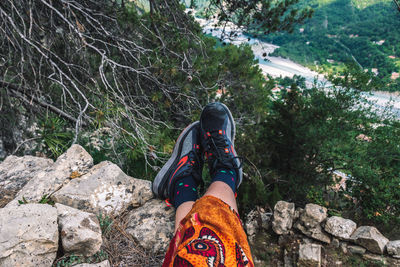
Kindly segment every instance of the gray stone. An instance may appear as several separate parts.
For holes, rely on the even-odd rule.
[[[319,225],[317,225],[313,228],[308,228],[303,225],[299,222],[298,221],[295,225],[295,228],[299,229],[303,234],[314,239],[330,244],[331,240],[330,236],[324,232],[321,226]]]
[[[43,204],[27,204],[17,207],[11,207],[0,209],[0,267],[21,266],[27,267],[34,266],[51,266],[56,257],[58,246],[58,239],[57,212],[55,208],[49,205]]]
[[[52,165],[54,163],[51,159],[29,156],[18,157],[16,156],[8,156],[4,161],[0,163],[0,207],[4,206],[9,202],[14,199],[15,195],[19,192],[22,187],[36,175],[36,173]]]
[[[373,254],[367,253],[363,255],[363,259],[370,261],[373,261],[378,262],[384,265],[385,266],[387,266],[387,262],[386,258],[380,255]]]
[[[85,212],[60,204],[56,204],[58,216],[58,221],[61,241],[64,252],[78,255],[91,256],[100,250],[102,243],[102,234],[98,219],[94,214]]]
[[[342,218],[341,217],[333,216],[334,217],[329,217],[326,222],[324,227],[325,231],[333,235],[334,236],[339,238],[343,240],[348,240],[353,232],[355,231],[357,227],[356,223],[351,220]]]
[[[75,267],[109,267],[111,266],[108,260],[104,260],[106,261],[103,261],[99,263],[92,263],[94,264],[85,263],[74,265],[72,266]]]
[[[20,200],[24,197],[28,202],[37,202],[45,195],[50,195],[61,188],[65,184],[69,182],[72,177],[74,177],[85,174],[93,164],[93,159],[80,145],[72,145],[64,154],[60,156],[54,164],[50,168],[37,172],[33,178],[21,189],[13,201],[7,204],[7,206],[18,206],[18,200]]]
[[[324,207],[314,204],[307,204],[304,209],[300,216],[300,220],[302,223],[306,228],[313,228],[315,227],[325,220],[327,216],[327,209]]]
[[[332,240],[331,245],[336,248],[339,248],[340,244],[340,241],[336,238],[332,238]]]
[[[295,205],[296,204],[283,201],[278,201],[275,206],[274,209],[274,214],[273,218],[272,227],[273,231],[279,235],[286,234],[288,234],[289,230],[292,228],[293,220],[293,219],[295,215]]]
[[[348,253],[348,248],[347,250],[348,244],[343,242],[343,243],[340,244],[340,247],[343,253],[346,254]]]
[[[320,267],[321,265],[321,245],[315,244],[300,244],[299,251],[299,253],[298,266],[305,267]]]
[[[129,223],[126,232],[132,236],[142,247],[154,253],[165,253],[169,243],[174,233],[174,217],[175,213],[173,208],[167,207],[163,201],[154,199],[149,201],[139,208],[130,211],[128,219]]]
[[[272,215],[271,213],[267,213],[264,209],[260,207],[255,207],[257,208],[253,210],[247,215],[246,220],[245,226],[248,237],[253,236],[259,231],[263,229],[268,230],[270,223],[270,222]]]
[[[284,267],[293,267],[295,266],[293,257],[292,253],[289,253],[285,248],[284,253]]]
[[[133,208],[142,205],[148,200],[154,197],[151,188],[151,182],[133,178],[127,175],[116,165],[108,161],[104,161],[96,165],[86,174],[72,180],[53,195],[55,202],[96,214],[101,213],[119,213],[128,207]]]
[[[361,255],[365,254],[366,250],[365,248],[360,246],[348,245],[347,248],[350,253],[355,254]]]
[[[358,228],[357,228],[355,232],[351,235],[351,240],[357,244],[358,244],[364,247],[371,252],[379,254],[383,254],[386,246],[389,241],[389,240],[380,233],[375,227],[367,226],[362,226]]]
[[[392,241],[388,242],[387,246],[387,250],[388,254],[396,258],[399,258],[400,260],[400,240],[395,240],[397,241]]]
[[[253,236],[258,232],[259,228],[257,219],[258,213],[257,209],[250,211],[246,218],[245,226],[247,234],[249,238]]]

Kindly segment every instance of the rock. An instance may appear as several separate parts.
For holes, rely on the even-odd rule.
[[[357,228],[353,234],[351,236],[351,240],[357,244],[358,244],[364,247],[368,250],[374,253],[381,254],[383,254],[384,251],[386,246],[389,241],[389,240],[380,233],[375,227],[367,226],[362,226],[358,228]]]
[[[333,235],[334,236],[344,240],[348,240],[353,232],[355,231],[357,226],[356,223],[351,220],[350,220],[335,216],[328,218],[324,227],[325,231]]]
[[[348,253],[348,249],[347,248],[348,244],[346,243],[341,243],[340,246],[341,249],[344,254],[347,254]]]
[[[299,251],[299,253],[298,266],[311,267],[317,267],[321,266],[321,245],[315,244],[300,244]]]
[[[379,263],[382,264],[384,265],[382,266],[387,266],[387,260],[382,256],[374,254],[373,254],[368,253],[363,255],[363,259],[370,261],[374,261]]]
[[[332,240],[331,245],[336,248],[339,248],[340,244],[340,241],[336,238],[332,238]]]
[[[111,266],[108,260],[104,260],[106,261],[103,261],[99,263],[89,264],[90,263],[85,263],[74,265],[72,266],[75,267],[109,267]]]
[[[302,233],[317,240],[330,244],[331,240],[330,236],[324,232],[320,224],[322,222],[326,219],[327,215],[327,209],[318,205],[314,204],[307,204],[304,210],[302,210],[300,216],[299,220],[295,223],[295,228],[299,229]]]
[[[56,257],[58,246],[58,241],[57,210],[52,206],[44,204],[27,204],[17,207],[7,207],[0,210],[0,267],[19,266],[29,267],[32,266],[51,266]]]
[[[252,237],[253,236],[258,232],[259,228],[257,219],[258,215],[258,211],[257,210],[253,210],[251,211],[250,211],[246,218],[245,226],[248,237]]]
[[[127,175],[116,165],[108,161],[104,161],[95,166],[85,175],[72,180],[53,195],[55,202],[89,212],[97,214],[101,212],[105,214],[113,212],[118,213],[128,207],[132,208],[140,206],[153,197],[151,189],[151,182],[133,178]]]
[[[8,156],[0,165],[0,208],[4,206],[9,202],[14,199],[15,195],[19,192],[22,187],[35,176],[37,172],[42,171],[40,170],[45,169],[53,164],[53,160],[38,157],[28,156],[21,157],[13,156]]]
[[[399,258],[400,260],[400,240],[395,240],[397,241],[392,241],[388,242],[387,246],[387,250],[388,254],[394,257],[395,258]]]
[[[49,195],[58,190],[65,184],[69,182],[71,176],[84,175],[93,164],[93,159],[80,145],[72,145],[64,154],[60,156],[52,166],[44,170],[37,172],[33,178],[25,185],[17,195],[15,199],[8,204],[7,207],[12,206],[18,206],[18,200],[20,200],[24,197],[28,202],[37,202],[45,195]]]
[[[305,227],[308,228],[313,228],[320,224],[320,223],[326,219],[327,215],[327,209],[324,207],[314,204],[307,204],[304,209],[300,216],[300,220]]]
[[[60,204],[56,204],[55,207],[57,208],[60,236],[64,252],[78,255],[91,256],[100,250],[102,243],[102,232],[97,217],[93,214],[85,212]]]
[[[274,209],[274,215],[272,224],[272,228],[275,233],[279,235],[286,234],[287,234],[292,227],[294,215],[295,215],[295,205],[296,204],[283,201],[278,201],[275,206]]]
[[[284,251],[284,267],[293,267],[295,266],[293,256],[290,252],[289,254],[288,252],[285,248]]]
[[[305,210],[299,207],[298,206],[295,210],[295,214],[293,220],[294,221],[300,218],[300,214]]]
[[[126,232],[131,235],[141,246],[155,254],[160,253],[162,254],[166,252],[167,247],[174,233],[174,217],[175,213],[173,208],[167,207],[163,201],[154,199],[149,201],[139,208],[130,211],[128,219],[129,223]]]
[[[356,246],[350,245],[348,246],[347,247],[348,251],[353,254],[356,254],[361,255],[365,254],[366,250],[366,249],[360,246]]]
[[[331,240],[330,236],[324,232],[321,226],[319,225],[318,225],[313,228],[307,228],[299,222],[298,221],[295,225],[295,228],[299,229],[303,234],[317,240],[330,244]]]
[[[263,208],[259,207],[257,207],[257,208],[253,210],[247,215],[245,224],[246,230],[248,236],[252,236],[254,235],[260,230],[265,229],[263,230],[268,230],[270,222],[272,215],[271,213],[267,213]]]

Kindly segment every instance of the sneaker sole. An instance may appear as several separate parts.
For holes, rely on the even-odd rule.
[[[177,140],[175,145],[171,156],[167,162],[164,165],[155,178],[152,185],[152,190],[155,195],[159,198],[167,199],[166,191],[166,187],[167,188],[166,184],[170,175],[173,165],[174,167],[178,163],[182,149],[183,142],[182,141],[186,138],[188,134],[193,128],[198,126],[199,122],[200,121],[196,121],[185,128],[180,135]]]

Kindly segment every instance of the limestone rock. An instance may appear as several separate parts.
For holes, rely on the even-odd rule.
[[[85,212],[60,204],[56,204],[60,234],[61,239],[64,252],[71,253],[78,255],[91,256],[100,250],[102,243],[102,232],[97,217],[93,214]]]
[[[364,247],[358,246],[348,245],[350,246],[347,246],[348,251],[353,254],[356,254],[361,255],[365,254],[366,250]]]
[[[51,266],[56,257],[58,246],[58,239],[57,212],[55,208],[49,205],[43,204],[27,204],[16,207],[12,207],[0,209],[0,267],[19,266],[29,267],[32,266]]]
[[[332,238],[331,245],[335,248],[339,248],[340,246],[340,241],[336,238]]]
[[[380,233],[375,227],[367,226],[362,226],[358,228],[357,228],[353,234],[351,236],[351,240],[357,244],[358,244],[364,247],[368,250],[374,253],[381,254],[383,254],[384,251],[386,246],[389,241],[389,240]]]
[[[284,262],[284,267],[293,267],[295,266],[294,261],[294,259],[292,253],[289,253],[285,248],[284,250],[284,259],[283,264]]]
[[[261,207],[257,207],[257,208],[253,210],[247,215],[245,225],[246,231],[248,236],[252,236],[254,235],[260,230],[265,229],[263,230],[268,230],[269,227],[272,214],[267,212],[262,208]]]
[[[347,250],[348,244],[344,242],[342,242],[341,244],[340,242],[340,247],[343,253],[346,254],[348,253],[348,248]]]
[[[299,229],[302,233],[317,240],[330,244],[331,240],[330,236],[324,232],[320,224],[322,222],[326,219],[327,215],[327,209],[318,205],[314,204],[307,204],[305,208],[301,211],[299,220],[295,223],[295,228]]]
[[[133,237],[141,246],[147,250],[152,251],[152,253],[165,253],[171,239],[174,233],[174,217],[175,213],[173,208],[167,207],[163,201],[154,199],[149,201],[142,206],[131,211],[128,218],[129,223],[126,232],[133,236]]]
[[[388,266],[387,263],[387,259],[384,257],[379,255],[367,253],[363,255],[363,259],[370,261],[373,261],[384,266]],[[393,266],[392,264],[391,266]]]
[[[45,195],[49,195],[61,188],[64,184],[69,182],[71,176],[84,175],[93,164],[93,159],[80,145],[72,145],[64,154],[60,156],[54,164],[50,168],[37,172],[33,178],[21,189],[14,200],[10,202],[7,206],[18,206],[18,201],[25,197],[28,202],[37,202]]]
[[[246,218],[245,226],[247,234],[250,237],[254,235],[258,232],[258,225],[257,218],[258,214],[257,210],[254,210],[250,211]]]
[[[90,263],[85,263],[74,265],[72,266],[75,267],[110,267],[110,264],[108,260],[104,260],[106,261],[103,261],[99,263],[89,264]]]
[[[399,258],[400,260],[400,240],[395,240],[397,241],[392,241],[388,242],[387,246],[387,250],[388,254],[394,256],[392,257]]]
[[[299,222],[298,221],[295,225],[295,228],[299,229],[303,234],[317,240],[330,244],[331,240],[330,236],[324,232],[321,226],[319,225],[318,225],[313,228],[308,228],[303,225]]]
[[[300,219],[303,225],[308,228],[312,228],[317,226],[318,225],[327,218],[327,209],[324,207],[314,204],[307,204],[304,209],[300,216]]]
[[[328,218],[324,227],[325,231],[339,238],[344,240],[348,240],[353,232],[355,231],[357,226],[356,223],[351,220],[350,220],[335,216]]]
[[[299,251],[299,253],[298,266],[305,267],[320,267],[321,265],[321,245],[315,244],[300,244]]]
[[[284,234],[288,234],[289,230],[292,228],[293,220],[295,213],[295,205],[296,204],[283,201],[278,201],[275,206],[274,209],[274,218],[272,224],[272,228],[274,232],[280,235]]]
[[[18,157],[16,156],[8,156],[0,165],[0,207],[2,207],[9,202],[14,199],[15,196],[25,184],[33,178],[39,170],[45,169],[53,164],[53,162],[51,159],[29,156]]]
[[[140,206],[153,197],[151,189],[151,182],[133,178],[127,175],[116,165],[108,161],[104,161],[95,166],[85,175],[72,180],[53,195],[55,202],[96,214],[100,213],[109,213],[113,212],[118,213],[129,206],[132,208]]]

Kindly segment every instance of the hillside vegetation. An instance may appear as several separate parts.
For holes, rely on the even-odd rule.
[[[381,83],[381,90],[400,91],[400,80],[396,74],[400,72],[400,15],[392,1],[388,0],[312,0],[304,2],[306,6],[311,6],[315,12],[312,18],[303,25],[297,27],[293,34],[282,33],[267,35],[260,34],[265,40],[281,46],[273,55],[287,57],[299,63],[322,72],[335,73],[341,72],[345,63],[352,62],[375,75]]]

